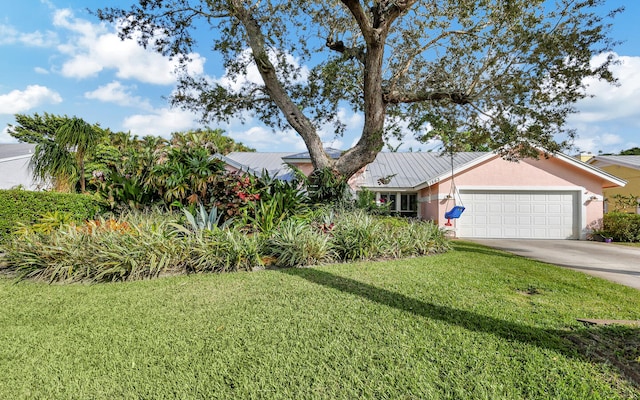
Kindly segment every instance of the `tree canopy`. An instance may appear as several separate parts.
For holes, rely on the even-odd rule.
[[[606,0],[386,0],[370,1],[348,0],[315,1],[247,0],[141,0],[129,9],[106,8],[96,11],[100,19],[118,23],[122,38],[136,38],[143,45],[180,60],[183,68],[177,91],[171,96],[171,104],[200,112],[204,121],[225,120],[248,111],[276,130],[291,126],[304,140],[316,169],[331,168],[347,178],[371,161],[384,146],[386,138],[409,128],[423,140],[438,137],[473,139],[474,144],[530,156],[537,145],[553,151],[565,146],[576,134],[564,126],[568,114],[575,112],[574,103],[585,96],[584,78],[593,77],[613,82],[609,67],[613,60],[608,58],[600,65],[592,65],[593,55],[610,51],[615,43],[609,38],[609,20],[619,9],[602,18],[596,11]],[[343,106],[364,114],[362,133],[356,144],[335,161],[324,152],[319,132],[331,125],[338,135],[346,129],[338,111]],[[200,45],[206,45],[219,55],[226,72],[224,80],[188,75],[188,55]],[[196,29],[211,29],[210,43],[197,43],[195,34]],[[258,83],[248,78],[249,68],[256,68],[263,81]]]
[[[77,117],[59,116],[46,113],[40,115],[36,113],[31,116],[23,114],[15,114],[16,125],[9,125],[9,133],[14,137],[23,142],[37,144],[30,164],[34,177],[43,181],[50,181],[58,191],[75,191],[75,185],[79,183],[81,192],[85,192],[85,159],[94,152],[95,147],[106,133],[97,124],[91,125]]]
[[[635,147],[628,149],[624,150],[619,153],[621,155],[640,155],[640,147]]]

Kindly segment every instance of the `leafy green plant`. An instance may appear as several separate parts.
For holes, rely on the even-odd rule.
[[[267,241],[267,251],[276,258],[275,264],[284,267],[296,267],[316,264],[330,262],[335,259],[335,255],[330,236],[311,228],[308,223],[294,219],[288,219],[278,226]]]
[[[74,221],[70,212],[53,211],[55,212],[48,212],[43,214],[36,223],[31,225],[22,223],[18,223],[18,227],[15,232],[17,235],[23,235],[30,232],[44,234],[48,234],[57,229],[70,225]]]
[[[355,203],[355,207],[366,211],[372,214],[381,215],[389,215],[390,211],[390,203],[380,203],[376,202],[376,197],[375,193],[365,188],[358,191]]]
[[[260,189],[257,183],[257,178],[251,175],[239,172],[224,172],[215,179],[208,189],[207,196],[207,203],[215,206],[226,216],[223,218],[228,218],[242,215],[246,207],[251,203],[260,200],[261,196]]]
[[[640,196],[632,194],[627,195],[617,194],[610,197],[609,204],[613,212],[630,212],[635,213],[640,206],[640,202],[638,200]]]
[[[640,242],[640,214],[629,214],[617,212],[611,212],[604,215],[602,223],[602,229],[598,232],[604,236],[608,237],[612,237],[614,241],[625,242]]]
[[[38,192],[19,190],[0,190],[0,243],[6,240],[11,233],[15,231],[19,224],[28,225],[35,224],[45,213],[67,213],[73,221],[78,222],[93,218],[106,210],[106,204],[99,199],[88,195],[50,192]]]
[[[374,217],[361,210],[355,212],[340,214],[335,223],[335,227],[332,231],[332,240],[339,258],[346,261],[363,260],[376,258],[379,254],[378,250],[380,235],[379,224]]]
[[[213,205],[208,213],[204,206],[199,202],[197,211],[195,215],[190,212],[187,208],[183,208],[182,211],[188,223],[188,228],[178,224],[172,224],[177,230],[187,234],[192,232],[199,233],[203,231],[214,231],[219,229],[223,229],[232,223],[232,219],[223,220],[223,215],[218,212],[218,208]]]
[[[69,225],[46,234],[29,232],[19,237],[14,237],[5,245],[4,268],[14,272],[23,278],[32,278],[55,282],[73,282],[86,281],[101,282],[145,279],[158,276],[162,273],[181,272],[186,268],[184,264],[188,257],[188,240],[176,240],[164,219],[155,222],[137,223],[143,219],[156,219],[154,215],[132,217],[126,216],[121,220],[107,219],[99,219],[80,226]]]

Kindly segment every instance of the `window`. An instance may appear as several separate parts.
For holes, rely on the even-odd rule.
[[[387,192],[378,193],[377,199],[381,203],[388,204],[390,212],[395,215],[410,217],[418,217],[418,208],[417,193]]]

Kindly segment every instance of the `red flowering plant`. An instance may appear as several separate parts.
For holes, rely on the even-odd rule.
[[[227,219],[236,216],[241,215],[248,206],[260,199],[260,190],[253,176],[239,172],[229,172],[219,175],[214,184],[209,188],[208,195],[210,202],[209,206],[215,206],[225,214]]]

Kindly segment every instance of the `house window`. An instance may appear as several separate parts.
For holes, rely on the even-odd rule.
[[[378,193],[377,200],[381,203],[388,204],[391,214],[408,217],[417,217],[418,205],[416,193],[388,192]]]

